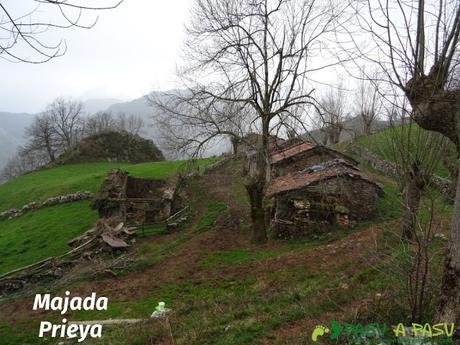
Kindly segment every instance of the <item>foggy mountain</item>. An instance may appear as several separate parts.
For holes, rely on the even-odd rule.
[[[106,109],[113,105],[121,102],[120,100],[111,98],[106,98],[108,99],[91,99],[84,101],[83,100],[84,111],[89,114],[93,114],[101,111],[108,110]]]
[[[30,125],[35,115],[24,113],[16,113],[0,112],[0,146],[3,150],[0,150],[0,169],[2,169],[8,159],[13,156],[16,151],[18,146],[24,144],[24,131],[26,127]]]

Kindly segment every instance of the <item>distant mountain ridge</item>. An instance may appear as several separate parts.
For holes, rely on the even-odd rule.
[[[112,98],[105,98],[103,99],[90,99],[83,101],[84,111],[90,115],[98,112],[107,110],[110,107],[115,104],[123,102],[121,100]]]
[[[1,170],[6,163],[15,153],[18,147],[19,146],[25,143],[24,132],[25,128],[31,124],[35,115],[26,113],[18,113],[0,112],[0,147],[2,148],[0,151],[0,168]]]

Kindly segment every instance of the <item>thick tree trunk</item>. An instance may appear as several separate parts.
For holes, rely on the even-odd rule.
[[[408,82],[406,94],[414,110],[414,119],[418,125],[425,129],[435,131],[444,135],[453,141],[459,152],[460,122],[460,90],[449,91],[445,91],[437,86],[435,76],[436,69],[433,68],[429,75]],[[442,322],[455,323],[457,327],[460,321],[460,185],[458,180],[454,204],[454,210],[452,220],[450,237],[446,252],[440,300],[437,312],[437,321]]]
[[[255,243],[263,243],[267,241],[265,218],[265,214],[263,206],[264,192],[264,185],[255,181],[245,186],[249,195],[251,207],[252,233],[252,241]]]
[[[415,235],[417,219],[421,195],[421,189],[416,180],[412,178],[407,184],[403,192],[404,196],[403,214],[402,221],[402,238],[405,240],[410,240],[414,239]]]
[[[451,233],[446,252],[444,267],[444,271],[441,288],[441,296],[438,308],[437,319],[441,322],[455,323],[458,328],[460,320],[460,180],[458,180],[452,222]]]
[[[51,146],[51,144],[48,140],[46,143],[46,146],[47,152],[51,162],[54,162],[55,161],[55,157],[54,152]]]
[[[245,186],[249,196],[251,207],[252,231],[252,241],[258,243],[266,242],[267,238],[266,231],[265,217],[264,204],[263,206],[265,188],[266,184],[270,177],[269,146],[269,122],[266,118],[262,120],[262,140],[258,143],[257,152],[253,156],[248,158],[249,172],[249,176]]]
[[[233,155],[236,156],[238,155],[238,148],[239,142],[240,142],[238,138],[234,137],[231,137],[231,142],[233,151]]]
[[[458,153],[453,151],[450,146],[447,146],[445,154],[442,159],[444,165],[449,172],[451,183],[449,187],[448,194],[449,198],[453,201],[455,198],[458,176],[459,172],[458,168],[459,162]]]

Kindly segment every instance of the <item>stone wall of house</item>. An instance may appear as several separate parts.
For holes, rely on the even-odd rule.
[[[117,216],[124,220],[126,214],[124,205],[121,201],[126,199],[126,186],[128,178],[128,172],[120,169],[112,169],[104,179],[99,190],[95,195],[94,201],[92,205],[92,208],[97,210],[100,218],[107,218]]]
[[[175,209],[174,202],[176,201],[175,188],[166,181],[161,179],[139,178],[129,176],[127,171],[117,169],[113,169],[104,180],[96,196],[93,204],[93,208],[98,210],[100,218],[107,218],[116,216],[130,223],[156,223],[168,218]]]
[[[308,187],[308,193],[312,195],[314,200],[325,203],[344,207],[349,210],[350,219],[355,220],[361,220],[370,219],[374,216],[378,205],[380,189],[374,184],[359,178],[340,176],[342,177],[331,178],[327,180]]]
[[[126,198],[156,198],[158,195],[158,190],[165,188],[167,184],[165,180],[157,179],[138,178],[129,176],[127,180],[126,191]]]
[[[361,179],[348,177],[336,177],[305,188],[278,195],[275,199],[275,212],[273,226],[276,238],[289,238],[310,235],[330,231],[336,225],[348,226],[352,221],[374,218],[378,203],[380,190],[376,185]]]

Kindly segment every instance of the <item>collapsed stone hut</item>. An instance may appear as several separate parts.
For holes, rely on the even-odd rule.
[[[340,159],[351,165],[358,165],[358,162],[349,156],[325,146],[319,145],[309,142],[303,142],[290,147],[280,152],[276,152],[271,155],[271,163],[272,177],[277,177],[291,173],[297,172],[307,167],[319,164],[336,159]]]
[[[270,183],[266,191],[266,196],[274,198],[272,225],[277,237],[290,237],[307,235],[327,230],[332,225],[348,226],[351,221],[368,219],[372,218],[375,214],[379,197],[383,195],[383,191],[379,185],[372,181],[369,176],[353,165],[342,159],[336,159],[315,165],[300,171],[275,178]]]
[[[162,221],[170,216],[174,209],[175,191],[166,181],[161,179],[141,178],[131,177],[128,172],[120,169],[113,169],[107,175],[95,197],[93,208],[98,210],[100,218],[107,218],[115,216],[120,217],[124,222],[131,223],[150,223]]]

